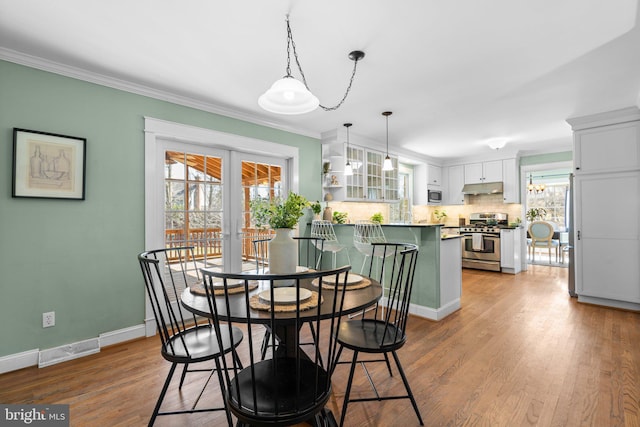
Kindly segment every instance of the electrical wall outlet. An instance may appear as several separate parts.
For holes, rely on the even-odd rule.
[[[43,328],[51,327],[55,326],[55,312],[51,311],[53,312],[46,312],[42,314],[42,324]]]

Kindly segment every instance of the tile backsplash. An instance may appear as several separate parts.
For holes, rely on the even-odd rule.
[[[509,222],[515,222],[518,217],[522,219],[522,205],[518,204],[507,204],[503,203],[503,197],[500,193],[493,195],[467,195],[465,205],[419,206],[413,206],[412,212],[413,222],[435,223],[437,221],[433,214],[435,210],[443,210],[448,214],[444,225],[453,226],[458,226],[459,222],[459,218],[463,218],[468,223],[470,213],[481,212],[500,212],[507,213]],[[390,217],[390,203],[385,203],[351,202],[328,202],[333,211],[348,212],[348,221],[352,222],[369,219],[374,213],[381,212],[387,223]]]
[[[516,222],[518,217],[522,219],[522,204],[504,204],[502,194],[490,195],[467,195],[465,205],[421,206],[413,206],[413,218],[414,222],[418,222],[422,221],[429,222],[437,222],[433,214],[435,210],[443,210],[448,214],[444,225],[453,226],[458,226],[459,222],[459,218],[465,218],[466,223],[468,224],[470,214],[478,212],[493,212],[508,213],[508,222]]]

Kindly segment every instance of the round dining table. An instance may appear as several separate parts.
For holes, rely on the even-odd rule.
[[[271,312],[264,310],[250,309],[247,314],[246,298],[269,289],[270,284],[269,280],[258,280],[256,288],[250,291],[248,296],[243,292],[229,295],[229,312],[226,312],[223,295],[215,297],[219,311],[220,320],[246,323],[250,318],[252,323],[268,325],[271,321]],[[280,342],[280,349],[291,355],[295,348],[290,345],[296,340],[291,339],[297,331],[291,326],[296,325],[296,318],[298,327],[305,322],[315,320],[316,309],[305,310],[275,313],[276,330],[275,334]],[[363,278],[371,282],[369,286],[356,289],[349,289],[345,291],[344,302],[342,314],[346,315],[360,312],[376,303],[382,297],[382,287],[379,282],[369,278]],[[212,317],[206,295],[194,293],[187,287],[181,294],[181,304],[188,311],[206,318]],[[322,293],[323,298],[320,308],[320,319],[329,319],[334,316],[333,307],[333,292],[326,291]],[[301,280],[301,287],[314,291],[318,291],[318,287],[309,280]]]

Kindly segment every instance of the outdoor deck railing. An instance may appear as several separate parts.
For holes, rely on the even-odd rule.
[[[196,259],[211,258],[218,258],[222,256],[222,246],[223,236],[221,228],[190,228],[186,233],[184,229],[169,229],[165,230],[165,240],[167,248],[186,246],[194,246],[194,255]],[[274,235],[272,231],[267,229],[249,228],[243,228],[242,251],[242,257],[243,261],[255,259],[253,240],[265,238]],[[174,258],[173,254],[169,253],[168,255],[170,259]]]

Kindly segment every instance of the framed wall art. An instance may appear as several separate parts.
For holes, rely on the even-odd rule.
[[[12,191],[12,197],[47,198],[85,200],[85,175],[86,139],[82,138],[24,129],[14,128],[13,186]]]

